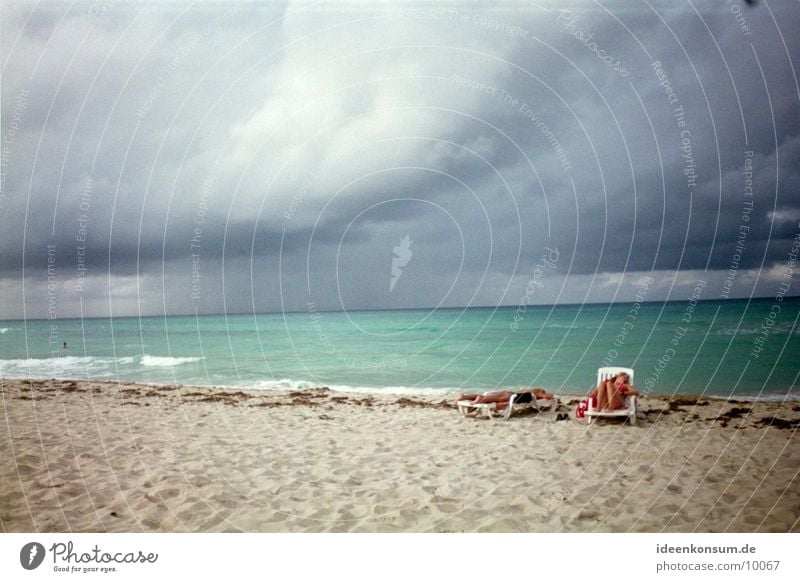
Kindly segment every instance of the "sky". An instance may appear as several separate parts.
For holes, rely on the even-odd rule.
[[[798,81],[800,10],[795,2],[604,1],[590,2],[137,2],[98,0],[88,2],[3,2],[0,8],[1,55],[0,319],[411,308],[690,299],[702,280],[702,300],[799,294],[793,261],[800,239],[800,96]]]

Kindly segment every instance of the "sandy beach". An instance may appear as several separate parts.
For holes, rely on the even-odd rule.
[[[637,426],[610,419],[588,426],[574,419],[575,398],[561,396],[571,419],[557,422],[555,413],[513,415],[510,421],[462,418],[447,399],[346,394],[323,389],[279,393],[274,392],[96,382],[6,380],[2,382],[2,436],[0,440],[0,523],[4,532],[613,532],[800,532],[800,403],[741,402],[678,397],[643,397]]]

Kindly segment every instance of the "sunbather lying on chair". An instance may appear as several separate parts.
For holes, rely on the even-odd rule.
[[[522,404],[532,402],[533,398],[540,399],[551,399],[555,396],[540,388],[532,388],[513,392],[509,391],[490,392],[485,394],[461,394],[455,400],[456,405],[459,401],[470,400],[476,404],[491,403],[497,403],[497,408],[500,409],[507,407],[509,400],[515,394],[519,395],[515,400],[515,404]]]
[[[621,409],[625,407],[625,399],[629,396],[638,396],[639,392],[629,383],[629,375],[621,371],[615,376],[600,383],[596,388],[592,390],[589,396],[597,398],[597,404],[596,409],[603,411]]]

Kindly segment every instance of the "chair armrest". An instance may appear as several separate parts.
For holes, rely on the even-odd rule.
[[[513,407],[514,401],[516,400],[517,396],[516,394],[512,394],[510,398],[507,406],[503,414],[503,420],[508,420],[510,417]]]

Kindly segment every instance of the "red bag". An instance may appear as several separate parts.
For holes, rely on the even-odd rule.
[[[585,418],[585,413],[589,407],[590,398],[585,398],[579,402],[575,414],[576,418],[581,419]],[[592,408],[596,407],[596,398],[591,397]]]

